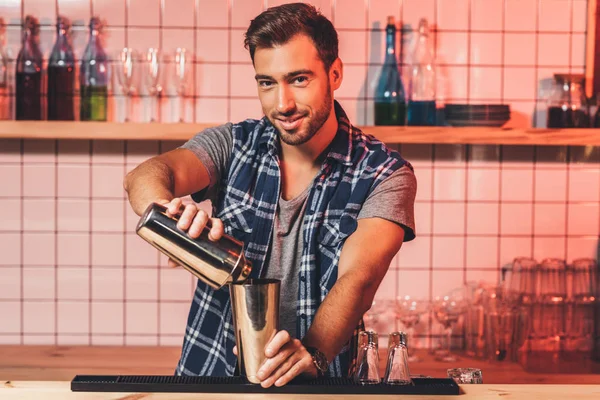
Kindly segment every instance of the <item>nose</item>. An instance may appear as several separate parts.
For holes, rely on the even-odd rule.
[[[283,114],[287,114],[292,113],[295,109],[295,102],[292,94],[290,89],[285,85],[280,85],[278,96],[277,109],[278,113]]]

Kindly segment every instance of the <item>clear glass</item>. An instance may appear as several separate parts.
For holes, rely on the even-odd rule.
[[[28,15],[24,21],[22,39],[22,45],[17,57],[16,68],[16,120],[42,120],[42,100],[41,96],[42,74],[42,65],[43,57],[39,47],[39,22],[35,17]]]
[[[189,79],[191,74],[192,62],[190,53],[184,48],[177,48],[174,57],[174,72],[173,76],[177,94],[179,99],[177,121],[180,122],[185,122],[185,98],[189,83]]]
[[[158,99],[163,89],[160,83],[162,70],[161,63],[161,54],[159,49],[153,48],[149,48],[146,53],[145,64],[145,68],[146,72],[145,77],[145,83],[151,98],[151,111],[150,118],[151,122],[158,121]]]
[[[6,39],[5,35],[6,29],[6,25],[4,19],[0,17],[0,120],[6,120],[10,119],[10,98],[8,76],[8,69],[9,59],[8,54],[5,48]]]
[[[381,383],[381,380],[379,372],[378,337],[377,333],[372,331],[363,331],[359,333],[357,364],[354,376],[354,382],[361,384],[377,384]]]
[[[416,298],[407,295],[405,296],[399,296],[396,300],[396,317],[403,325],[408,337],[408,342],[414,343],[414,336],[415,328],[419,323],[423,315],[429,311],[430,307],[429,301],[427,300]],[[408,362],[416,362],[420,361],[420,358],[414,354],[410,354],[408,358]]]
[[[407,122],[409,126],[427,126],[436,124],[436,70],[434,62],[434,57],[432,41],[430,39],[430,33],[427,20],[423,18],[420,20],[416,42],[412,56],[410,74],[409,96],[407,116]]]
[[[432,305],[433,314],[436,320],[444,327],[446,339],[446,347],[438,349],[436,357],[439,361],[448,362],[454,362],[458,359],[456,355],[452,354],[451,349],[453,326],[457,323],[459,319],[466,311],[466,307],[467,305],[463,289],[454,291],[445,296],[437,297],[433,300]]]
[[[80,109],[80,119],[83,121],[107,121],[107,104],[109,73],[109,61],[107,55],[102,46],[100,36],[102,27],[99,18],[93,17],[90,21],[90,36],[82,57],[79,77],[80,81],[81,102]]]
[[[411,383],[410,370],[409,372],[408,360],[407,335],[403,332],[393,332],[389,335],[388,344],[388,353],[386,366],[386,370],[384,378],[384,383],[392,385],[407,385]]]
[[[57,18],[56,30],[57,34],[55,43],[49,58],[47,71],[48,81],[48,120],[75,120],[74,100],[75,80],[75,57],[71,41],[70,30],[71,26],[70,22],[64,15]]]
[[[375,100],[374,104],[375,110],[375,125],[405,125],[406,113],[406,103],[404,86],[400,74],[397,62],[396,49],[396,31],[395,20],[393,16],[389,16],[386,28],[386,52],[383,65],[375,93]]]
[[[453,379],[457,384],[483,384],[482,372],[480,369],[474,368],[453,368],[447,370],[447,374],[449,378]]]
[[[588,128],[591,124],[588,105],[583,86],[583,75],[571,74],[555,74],[555,81],[552,92],[548,100],[547,119],[547,128]]]
[[[131,48],[123,48],[119,53],[116,69],[117,78],[122,91],[125,96],[127,112],[125,118],[125,122],[129,122],[133,120],[133,115],[134,115],[132,98],[137,90],[135,83],[135,76],[137,72],[137,54],[135,50]]]

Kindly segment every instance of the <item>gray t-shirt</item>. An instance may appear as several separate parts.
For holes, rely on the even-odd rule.
[[[301,194],[290,200],[280,199],[275,217],[272,244],[267,255],[266,266],[266,278],[281,279],[280,314],[280,329],[287,331],[296,338],[296,311],[298,287],[298,275],[303,247],[302,224],[310,187],[307,187]],[[405,229],[405,242],[415,238],[414,201],[416,193],[416,179],[411,169],[405,166],[395,172],[379,184],[365,202],[359,212],[358,219],[378,217],[397,223]],[[213,199],[221,176],[226,174],[233,146],[232,124],[228,123],[217,127],[207,129],[196,135],[181,146],[192,151],[206,167],[210,178],[209,188],[200,196],[193,196],[196,201],[203,199]]]

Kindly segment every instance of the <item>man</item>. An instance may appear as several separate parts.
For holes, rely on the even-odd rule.
[[[225,232],[245,242],[245,255],[253,263],[252,278],[279,278],[282,283],[280,317],[281,328],[264,350],[267,358],[258,375],[263,387],[284,385],[295,377],[346,376],[352,368],[354,341],[362,325],[362,316],[370,307],[377,289],[402,242],[414,239],[414,204],[416,182],[411,165],[374,138],[351,126],[342,108],[333,98],[333,93],[342,84],[343,66],[339,58],[337,33],[331,23],[312,6],[298,2],[268,9],[251,22],[244,39],[255,68],[258,94],[265,117],[205,130],[177,149],[147,160],[127,175],[124,185],[134,210],[139,216],[152,201],[166,204],[171,214],[183,207],[181,197],[190,194],[196,202],[209,198],[213,204],[211,240],[218,240]],[[235,340],[228,289],[213,290],[199,280],[190,312],[180,360],[176,372],[181,375],[232,375],[236,369]],[[210,217],[194,204],[186,204],[178,225],[195,239]]]

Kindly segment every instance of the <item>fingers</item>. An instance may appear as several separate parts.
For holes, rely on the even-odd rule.
[[[201,233],[207,223],[209,217],[207,213],[203,210],[197,210],[197,213],[193,219],[188,231],[189,236],[193,238],[197,238]]]
[[[183,210],[177,224],[177,227],[182,230],[187,231],[190,227],[196,214],[197,214],[199,210],[195,204],[187,204]]]
[[[286,344],[281,349],[273,358],[267,358],[257,373],[257,377],[262,381],[269,377],[268,381],[270,386],[277,378],[291,366],[289,366],[277,376],[273,378],[273,371],[281,370],[282,366],[289,362],[290,356],[295,353],[301,343],[298,339],[294,339],[293,341]]]
[[[224,228],[223,223],[220,219],[216,218],[211,218],[211,228],[209,232],[208,237],[210,240],[217,241],[223,236],[224,232]]]
[[[312,367],[312,359],[308,357],[303,357],[289,368],[286,373],[275,381],[275,386],[281,386],[285,385],[305,371]]]
[[[233,354],[236,356],[238,356],[237,347],[238,346],[234,345],[233,350]]]
[[[183,203],[181,198],[174,198],[169,202],[163,205],[167,208],[167,213],[169,216],[173,216],[178,214],[181,208],[182,204]]]
[[[169,258],[168,261],[168,266],[172,268],[178,267],[178,265],[174,260]]]
[[[286,343],[290,342],[291,338],[289,333],[285,330],[281,330],[272,338],[265,348],[265,355],[267,358],[271,358],[275,356]]]

